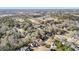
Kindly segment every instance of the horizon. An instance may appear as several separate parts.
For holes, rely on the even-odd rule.
[[[0,9],[79,9],[79,7],[0,7]]]

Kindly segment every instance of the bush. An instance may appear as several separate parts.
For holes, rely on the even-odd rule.
[[[56,39],[55,43],[57,47],[57,49],[55,50],[62,51],[74,51],[74,49],[69,46],[65,45],[67,44],[63,45],[62,43],[63,42],[61,42],[57,40]]]

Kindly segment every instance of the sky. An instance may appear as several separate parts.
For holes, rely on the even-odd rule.
[[[55,8],[79,8],[79,0],[0,0],[0,8],[5,8],[3,9],[8,8],[16,8],[14,7],[18,8],[16,7],[21,8],[23,7],[24,9],[25,7],[30,8],[34,8],[32,7],[37,8],[37,7],[42,8],[42,7],[45,8],[51,7],[50,8],[52,7]]]

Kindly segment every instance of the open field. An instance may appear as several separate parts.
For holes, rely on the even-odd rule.
[[[44,9],[46,10],[42,9],[32,9],[34,10],[30,9],[31,10],[23,9],[24,10],[19,9],[15,9],[9,10],[11,9],[7,10],[9,9],[5,10],[7,9],[3,10],[4,9],[0,10],[0,51],[78,51],[79,49],[79,9]]]

